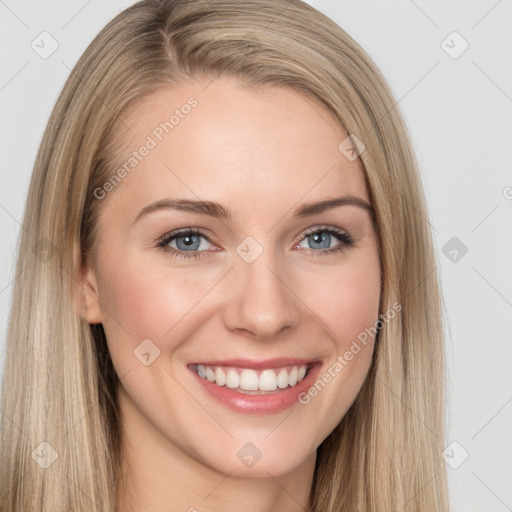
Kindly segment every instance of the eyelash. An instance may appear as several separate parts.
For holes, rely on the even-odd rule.
[[[199,235],[212,243],[206,235],[201,229],[185,228],[164,235],[158,241],[157,248],[171,254],[178,259],[185,259],[206,257],[207,251],[183,251],[167,246],[172,240],[189,235]],[[337,247],[329,249],[318,250],[308,249],[315,257],[329,255],[335,253],[341,253],[348,247],[352,246],[355,242],[351,235],[347,232],[342,231],[329,226],[316,226],[305,231],[302,237],[294,246],[301,242],[304,239],[311,235],[319,233],[327,233],[336,237],[341,243]]]

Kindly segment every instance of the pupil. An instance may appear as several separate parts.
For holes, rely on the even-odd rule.
[[[182,235],[177,238],[177,243],[178,249],[187,249],[189,248],[198,249],[200,243],[197,235]]]
[[[330,235],[324,232],[320,233],[316,233],[312,235],[309,235],[313,238],[313,242],[316,244],[320,244],[323,242],[327,241],[327,248],[329,244],[329,239]]]

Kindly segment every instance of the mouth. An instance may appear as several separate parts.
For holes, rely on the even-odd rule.
[[[188,367],[201,378],[221,388],[227,388],[234,392],[249,395],[263,395],[271,393],[278,393],[296,387],[309,373],[315,361],[307,362],[297,360],[294,364],[283,364],[287,361],[280,360],[258,363],[248,361],[244,363],[240,361],[233,361],[228,364],[198,363],[189,364]]]
[[[234,359],[219,361],[205,361],[193,363],[187,365],[202,389],[210,398],[238,413],[259,415],[276,414],[297,404],[300,396],[308,390],[321,370],[322,362],[295,358],[278,358],[273,360],[257,361],[242,359]]]

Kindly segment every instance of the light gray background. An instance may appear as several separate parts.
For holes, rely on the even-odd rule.
[[[454,512],[512,512],[512,370],[512,50],[512,0],[451,1],[399,0],[380,2],[373,0],[308,0],[311,4],[332,18],[364,47],[386,76],[408,125],[425,183],[449,323],[447,327],[450,401],[448,443],[454,442],[444,454],[449,465],[451,497]],[[2,240],[0,286],[0,348],[3,355],[14,273],[15,251],[32,165],[49,113],[74,63],[98,31],[131,1],[67,0],[28,1],[0,0],[0,67],[1,145],[0,232]],[[60,45],[53,54],[44,60],[30,46],[46,30]],[[455,59],[465,42],[452,32],[457,31],[470,47]],[[455,236],[460,247],[443,246]],[[461,254],[460,242],[467,247],[467,254]]]

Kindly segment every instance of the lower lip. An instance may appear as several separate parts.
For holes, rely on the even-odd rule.
[[[215,399],[235,411],[244,413],[255,414],[272,414],[280,412],[290,407],[298,402],[298,396],[302,393],[307,391],[313,382],[321,367],[321,363],[314,363],[305,377],[295,386],[286,388],[283,390],[261,395],[248,395],[236,392],[225,386],[219,386],[198,375],[197,373],[191,370],[205,390]]]

